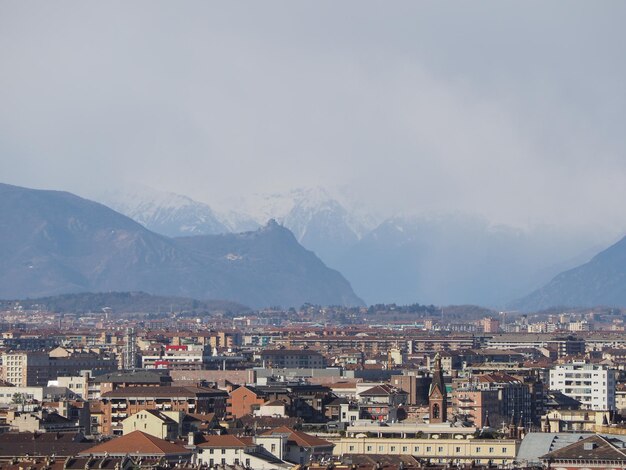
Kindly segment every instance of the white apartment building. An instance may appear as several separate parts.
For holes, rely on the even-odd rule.
[[[603,365],[591,364],[581,361],[575,361],[571,363],[553,366],[550,371],[550,389],[558,391],[581,402],[583,408],[593,410],[615,410],[616,383],[615,378],[615,371]]]
[[[142,355],[142,369],[170,369],[193,370],[201,370],[211,357],[211,351],[209,346],[203,345],[168,345],[162,353],[158,355]]]

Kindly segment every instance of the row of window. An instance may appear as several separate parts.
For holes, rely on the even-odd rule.
[[[374,446],[369,445],[365,447],[367,453],[374,452]],[[409,453],[409,446],[401,446],[401,453]],[[377,452],[381,453],[385,453],[385,445],[379,445]],[[425,446],[425,453],[433,453],[433,447],[431,446]],[[460,453],[463,451],[461,446],[454,446],[454,453]],[[414,446],[412,451],[416,454],[420,452],[420,446]],[[487,450],[488,453],[495,453],[496,451],[495,447],[488,447]],[[397,452],[397,447],[392,445],[389,449],[389,452]],[[440,453],[444,452],[444,447],[442,446],[437,447],[437,452]],[[475,453],[482,453],[482,447],[475,447]],[[350,444],[349,449],[350,453],[355,451],[355,446]],[[501,453],[506,454],[507,452],[507,447],[501,447]]]

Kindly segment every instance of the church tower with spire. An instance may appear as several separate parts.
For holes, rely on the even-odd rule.
[[[434,369],[429,394],[430,423],[447,423],[447,395],[441,363],[441,357],[437,352],[434,362]]]

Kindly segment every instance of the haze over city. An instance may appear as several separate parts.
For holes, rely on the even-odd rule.
[[[626,67],[625,1],[314,1],[0,1],[0,470],[555,470],[626,469]]]
[[[618,58],[626,38],[622,23],[626,7],[622,2],[487,2],[453,5],[437,2],[334,2],[210,3],[193,1],[182,4],[167,2],[40,3],[36,9],[23,2],[3,2],[0,8],[0,172],[3,182],[31,187],[68,190],[86,195],[124,183],[138,184],[186,195],[222,210],[235,208],[242,197],[321,186],[345,195],[375,215],[467,213],[485,216],[492,223],[526,227],[546,224],[586,233],[590,242],[602,245],[621,237],[626,230],[624,135],[626,63]]]

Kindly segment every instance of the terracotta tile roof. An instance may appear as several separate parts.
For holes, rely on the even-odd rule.
[[[333,389],[344,389],[342,388],[349,389],[356,388],[357,384],[356,380],[355,382],[336,382],[329,385]]]
[[[478,376],[478,381],[485,383],[520,383],[520,380],[510,375],[503,373],[495,373],[493,374],[485,374]]]
[[[205,441],[198,444],[199,447],[208,448],[246,448],[254,445],[252,437],[244,436],[239,437],[232,435],[210,435],[204,437]]]
[[[108,441],[82,451],[79,455],[98,455],[107,453],[110,455],[159,455],[163,456],[170,455],[186,455],[192,452],[181,446],[145,433],[140,431],[134,431],[125,435]]]
[[[296,431],[285,426],[282,426],[262,433],[262,435],[284,434],[288,434],[288,441],[290,441],[301,447],[321,447],[334,446],[334,444],[323,439],[305,433],[300,431]]]

